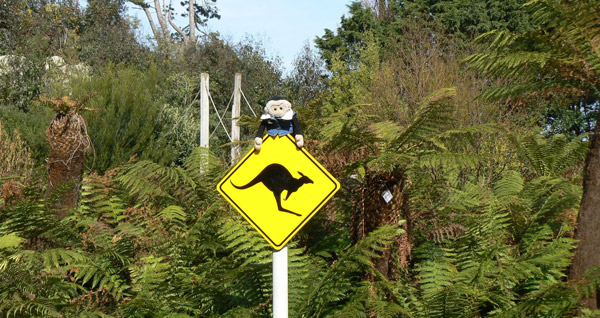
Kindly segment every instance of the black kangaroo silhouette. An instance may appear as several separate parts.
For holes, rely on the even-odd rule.
[[[266,167],[251,181],[245,185],[241,186],[237,186],[230,180],[231,184],[238,189],[247,189],[259,183],[263,183],[274,195],[276,200],[279,211],[290,213],[300,217],[302,215],[281,207],[281,193],[285,190],[287,190],[286,201],[292,193],[297,191],[302,185],[309,183],[313,184],[313,181],[299,171],[297,172],[302,176],[298,179],[294,178],[288,170],[283,166],[279,164],[271,164]]]

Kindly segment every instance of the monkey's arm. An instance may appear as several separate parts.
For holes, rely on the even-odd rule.
[[[257,132],[256,137],[260,137],[262,139],[263,135],[264,137],[266,127],[267,125],[267,120],[262,120]]]
[[[294,134],[296,141],[297,146],[299,147],[303,147],[304,143],[302,132],[298,119],[295,113],[294,114],[292,118],[292,125]]]
[[[262,120],[257,132],[255,139],[254,147],[256,151],[259,151],[261,149],[262,141],[263,141],[262,138],[264,136],[264,132],[266,127],[266,120]]]
[[[294,135],[302,135],[302,131],[300,126],[299,121],[296,114],[294,114],[292,118],[292,124]]]

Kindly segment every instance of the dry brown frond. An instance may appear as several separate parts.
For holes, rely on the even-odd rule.
[[[17,130],[14,131],[12,137],[6,132],[0,120],[0,184],[3,184],[0,188],[0,196],[3,200],[5,206],[6,205],[16,202],[22,198],[22,183],[17,181],[17,179],[23,181],[31,175],[33,165],[33,161],[30,150],[26,144],[21,138]]]

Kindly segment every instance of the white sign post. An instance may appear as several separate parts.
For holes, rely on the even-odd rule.
[[[278,251],[273,250],[273,318],[288,318],[288,252],[287,245]]]

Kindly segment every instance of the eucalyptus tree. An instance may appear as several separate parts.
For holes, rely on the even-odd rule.
[[[128,0],[128,1],[144,10],[155,39],[159,45],[171,42],[171,28],[175,31],[177,36],[183,41],[186,46],[197,42],[196,31],[203,34],[207,34],[200,27],[204,27],[208,19],[217,18],[221,18],[215,5],[216,0],[190,0],[182,1],[180,5],[187,7],[185,12],[180,15],[188,18],[188,24],[182,28],[175,23],[173,16],[174,8],[164,0],[153,0],[153,4],[149,4],[146,0]],[[150,10],[151,8],[154,12],[154,17]],[[156,25],[155,19],[159,23]]]

